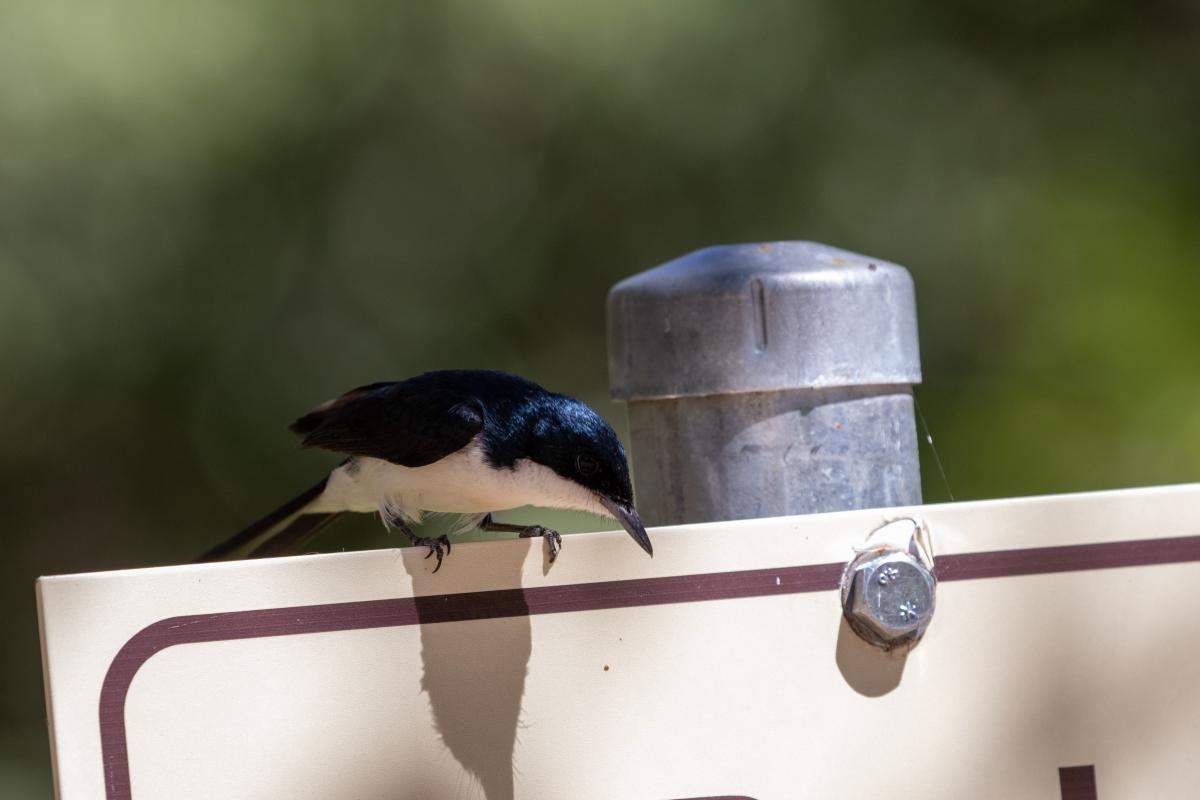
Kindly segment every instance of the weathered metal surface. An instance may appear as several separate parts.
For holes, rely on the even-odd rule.
[[[609,300],[610,377],[614,396],[628,401],[639,508],[650,524],[674,524],[919,503],[921,494],[911,386],[921,380],[913,284],[906,270],[895,264],[815,243],[784,242],[709,247],[625,280],[613,288]]]

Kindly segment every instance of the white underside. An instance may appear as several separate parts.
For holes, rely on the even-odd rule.
[[[313,512],[380,512],[385,517],[398,515],[406,520],[419,521],[422,512],[444,512],[476,515],[528,505],[584,511],[603,516],[611,516],[589,490],[560,476],[551,469],[526,459],[517,461],[512,469],[495,469],[485,462],[478,440],[464,448],[428,466],[408,468],[375,458],[361,457],[332,471],[325,491],[305,510]]]

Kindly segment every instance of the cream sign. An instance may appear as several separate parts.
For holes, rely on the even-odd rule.
[[[38,584],[57,787],[62,798],[645,798],[649,800],[822,797],[1122,798],[1194,796],[1191,765],[1200,747],[1200,703],[1194,691],[1200,627],[1189,623],[1200,610],[1200,486],[1189,486],[658,529],[652,562],[620,533],[568,536],[560,559],[548,569],[537,541],[462,544],[436,576],[418,551],[379,551],[44,578]],[[888,518],[918,516],[930,532],[939,582],[936,614],[922,643],[907,656],[887,655],[861,642],[842,621],[838,582],[855,545]]]

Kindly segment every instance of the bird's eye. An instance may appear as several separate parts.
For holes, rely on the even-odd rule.
[[[576,457],[576,469],[581,475],[588,476],[596,474],[599,470],[599,464],[597,460],[591,456],[584,454]]]

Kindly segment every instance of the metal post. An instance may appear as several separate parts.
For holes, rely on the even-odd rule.
[[[773,516],[921,503],[921,492],[911,385],[921,380],[913,283],[904,267],[816,243],[782,242],[705,248],[616,284],[609,296],[609,366],[613,396],[628,402],[638,506],[646,523],[658,525]]]

